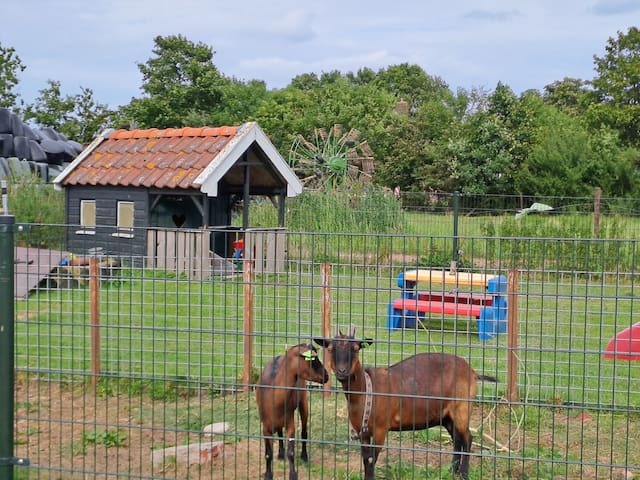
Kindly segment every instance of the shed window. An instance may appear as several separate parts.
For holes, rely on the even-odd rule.
[[[81,229],[75,232],[78,234],[86,234],[91,235],[95,234],[96,218],[96,200],[81,200],[80,205],[80,223]]]
[[[126,201],[119,201],[117,204],[117,231],[114,236],[126,237],[130,238],[134,236],[134,202]]]

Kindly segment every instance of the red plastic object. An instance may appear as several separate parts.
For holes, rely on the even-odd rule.
[[[401,299],[393,301],[393,308],[396,310],[405,310],[422,312],[441,313],[464,316],[472,316],[478,318],[480,317],[482,307],[478,305],[474,305],[459,303],[455,304],[438,301],[429,301],[410,299]]]
[[[604,358],[609,359],[627,360],[640,361],[640,322],[635,324],[618,333],[615,337],[610,340],[605,351]]]

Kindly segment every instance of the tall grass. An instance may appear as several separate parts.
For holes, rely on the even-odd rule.
[[[14,177],[9,186],[9,213],[14,215],[17,223],[30,224],[64,224],[65,215],[64,192],[56,191],[51,184],[47,184],[37,175],[32,174],[28,176]],[[44,247],[64,249],[64,230],[56,227],[43,227],[37,229],[37,234],[23,235],[17,235],[16,243],[21,246]]]
[[[403,232],[406,225],[401,206],[394,196],[373,185],[357,185],[349,189],[322,191],[306,191],[294,199],[289,199],[286,218],[286,226],[292,231],[317,232],[382,233]],[[250,213],[252,227],[271,227],[277,224],[277,213],[270,202],[260,201],[252,203]]]

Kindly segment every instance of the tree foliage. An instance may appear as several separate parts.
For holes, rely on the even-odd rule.
[[[493,90],[475,87],[453,92],[442,78],[427,73],[418,65],[404,63],[375,70],[365,67],[355,72],[326,71],[319,74],[311,72],[295,76],[287,87],[269,91],[262,80],[241,80],[223,75],[214,64],[214,48],[177,35],[155,37],[150,59],[137,65],[142,75],[141,95],[114,113],[95,101],[91,90],[83,87],[79,95],[63,96],[60,83],[50,79],[35,103],[26,109],[27,119],[52,127],[72,138],[86,143],[104,126],[159,128],[205,125],[236,125],[253,119],[259,123],[281,153],[286,157],[297,134],[307,137],[317,128],[340,124],[347,130],[357,129],[372,149],[376,164],[375,183],[408,191],[459,191],[473,193],[551,195],[586,195],[599,185],[607,195],[640,196],[640,39],[640,30],[635,27],[608,40],[603,56],[593,56],[597,75],[592,81],[567,77],[545,86],[542,91],[531,90],[516,95],[509,86],[500,82]],[[12,92],[17,82],[17,74],[25,68],[13,49],[0,47],[0,104],[14,106],[16,97]]]
[[[573,115],[578,115],[584,113],[588,105],[590,91],[588,88],[588,82],[584,80],[575,78],[566,77],[562,80],[553,82],[545,86],[543,96],[545,102]]]
[[[205,119],[208,113],[219,108],[223,94],[223,88],[229,84],[229,80],[223,77],[213,63],[214,50],[202,42],[195,43],[180,35],[171,35],[166,37],[157,36],[154,40],[153,56],[144,63],[137,64],[143,78],[141,90],[145,93],[145,97],[134,99],[124,109],[125,116],[133,123],[141,128],[159,128],[180,127],[187,124],[188,120]]]
[[[14,87],[19,84],[18,74],[26,68],[17,54],[14,48],[10,47],[4,47],[0,42],[0,107],[15,109],[16,107],[17,94],[13,92]]]
[[[610,37],[605,48],[605,53],[602,57],[594,56],[594,61],[597,75],[592,82],[594,89],[595,100],[590,106],[589,116],[592,123],[596,128],[600,125],[605,125],[618,131],[623,142],[629,145],[640,146],[640,29],[632,26],[626,33],[618,32],[617,38]]]
[[[92,89],[81,87],[81,93],[74,95],[63,95],[61,89],[61,82],[48,79],[48,87],[40,90],[39,95],[34,103],[27,106],[24,113],[24,120],[32,120],[40,126],[48,126],[72,139],[81,143],[88,143],[103,129],[110,124],[110,119],[113,112],[104,104],[96,103]]]

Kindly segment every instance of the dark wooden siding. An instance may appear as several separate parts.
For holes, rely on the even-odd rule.
[[[69,225],[67,240],[67,249],[74,253],[83,255],[95,248],[101,248],[105,254],[126,257],[140,257],[146,255],[146,229],[148,225],[149,196],[147,189],[118,187],[80,186],[82,187],[67,187],[66,218]],[[117,235],[117,201],[129,201],[134,203],[134,230],[133,237],[129,238]],[[96,200],[96,235],[79,234],[80,214],[80,204],[82,200]]]

